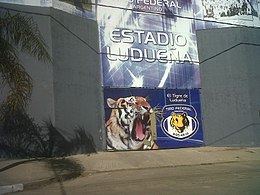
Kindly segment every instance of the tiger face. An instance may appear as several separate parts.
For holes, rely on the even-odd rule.
[[[188,121],[187,115],[186,113],[178,114],[177,114],[173,112],[172,115],[171,121],[170,122],[171,126],[175,128],[178,132],[178,133],[182,133],[183,132],[185,128],[189,126],[189,119]]]
[[[108,138],[108,145],[112,148],[117,150],[128,149],[141,149],[143,145],[144,140],[150,135],[150,127],[151,123],[150,118],[150,114],[154,112],[151,106],[146,100],[145,98],[137,96],[129,96],[131,97],[120,98],[116,100],[109,98],[108,97],[107,102],[108,106],[113,109],[112,110],[110,117],[106,123],[107,132]]]

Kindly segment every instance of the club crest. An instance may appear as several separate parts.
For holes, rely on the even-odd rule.
[[[164,118],[162,121],[161,126],[165,134],[174,139],[180,140],[184,140],[189,138],[193,136],[196,132],[198,129],[199,124],[197,118],[197,114],[194,108],[190,105],[183,105],[177,104],[179,105],[169,105],[163,108]]]

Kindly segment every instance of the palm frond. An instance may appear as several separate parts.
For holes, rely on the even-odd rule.
[[[7,63],[7,62],[3,64],[0,60],[0,67],[1,75],[6,84],[8,85],[10,89],[8,94],[4,102],[2,103],[1,108],[1,112],[4,112],[0,114],[2,117],[7,114],[8,115],[12,114],[13,113],[26,107],[30,99],[32,90],[32,80],[28,73],[25,70],[22,65],[16,62],[17,63]]]
[[[32,80],[28,73],[26,72],[24,68],[18,61],[18,59],[16,55],[16,49],[7,41],[1,38],[0,39],[0,45],[1,43],[0,52],[0,73],[4,86],[7,84],[10,90],[4,102],[2,103],[1,108],[1,112],[7,114],[13,113],[18,110],[22,108],[26,107],[27,103],[30,98],[32,89]],[[3,114],[0,115],[3,117]]]
[[[26,71],[18,59],[17,52],[21,51],[27,53],[41,61],[48,62],[52,61],[51,57],[48,52],[48,48],[44,41],[36,24],[31,17],[26,16],[19,13],[13,15],[8,11],[4,13],[0,11],[0,75],[2,82],[5,87],[7,84],[10,90],[5,100],[2,104],[0,110],[0,118],[4,117],[4,115],[14,113],[19,110],[24,109],[27,105],[30,99],[32,91],[32,80],[30,76]]]
[[[31,17],[26,16],[19,13],[12,15],[7,11],[1,19],[0,24],[2,24],[1,37],[3,38],[10,43],[19,48],[22,52],[26,52],[33,56],[38,58],[38,60],[46,62],[51,62],[51,57],[48,52],[48,47],[45,43],[43,38],[36,24]]]

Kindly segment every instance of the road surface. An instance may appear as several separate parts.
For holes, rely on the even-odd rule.
[[[219,194],[223,195],[226,194],[230,195],[233,194],[237,195],[242,194],[251,194],[253,195],[260,194],[260,161],[246,161],[242,162],[215,164],[208,164],[196,166],[187,166],[169,167],[148,169],[132,170],[96,173],[92,174],[88,173],[76,179],[39,187],[38,189],[26,190],[16,194],[25,195],[35,194],[38,195],[65,195],[86,194],[90,195],[94,194],[99,195],[103,194],[108,195],[123,194],[121,195],[146,194],[164,195],[171,194]]]

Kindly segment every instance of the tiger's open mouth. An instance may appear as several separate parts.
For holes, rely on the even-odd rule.
[[[147,113],[146,113],[142,115],[140,113],[134,121],[134,123],[132,131],[132,139],[136,141],[143,141],[145,139],[146,135],[147,126],[149,125],[150,115]]]

